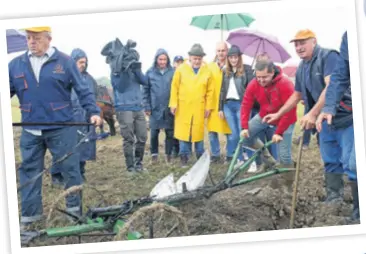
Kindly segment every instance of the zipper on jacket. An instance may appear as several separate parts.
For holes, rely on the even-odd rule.
[[[36,86],[39,87],[39,83],[37,79],[31,64],[30,61],[27,63],[28,67],[28,68],[33,76],[35,81],[36,81],[37,85],[36,83]]]
[[[36,76],[32,67],[30,61],[26,64],[28,64],[28,67],[31,72],[33,75],[33,76],[36,81],[36,86],[39,87],[39,80],[37,80]],[[40,69],[40,70],[39,74],[41,74],[42,68],[43,70],[44,65],[48,64],[48,63],[56,60],[54,59],[49,58],[46,62],[43,63]],[[39,75],[39,77],[40,78],[41,75]]]

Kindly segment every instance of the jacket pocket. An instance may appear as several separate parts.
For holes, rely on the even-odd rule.
[[[31,115],[32,107],[31,103],[27,103],[25,104],[21,104],[19,107],[19,108],[21,111],[22,118],[22,122],[26,122],[30,119]]]
[[[63,109],[71,105],[69,104],[71,103],[59,102],[53,102],[51,103],[50,103],[52,110],[55,111]]]
[[[68,121],[72,119],[73,119],[73,112],[70,101],[63,101],[59,102],[49,102],[51,114],[50,119],[50,120],[54,122],[59,122]]]
[[[28,88],[28,83],[25,78],[25,76],[22,72],[21,74],[17,75],[14,76],[14,85],[16,89],[16,90],[21,91],[27,90]]]

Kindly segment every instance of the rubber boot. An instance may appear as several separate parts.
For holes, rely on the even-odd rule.
[[[172,156],[170,155],[166,155],[166,162],[170,164],[172,161]]]
[[[325,201],[325,203],[333,203],[340,202],[343,200],[344,188],[343,174],[331,173],[325,173],[326,194],[327,195]]]
[[[181,167],[183,168],[187,168],[188,166],[188,156],[186,155],[181,155],[180,157],[181,163]]]
[[[277,161],[272,157],[267,148],[262,151],[262,158],[263,162],[260,167],[259,171],[262,172],[267,170],[273,167],[277,164]],[[263,148],[264,145],[262,141],[257,138],[254,142],[252,147],[257,150]]]
[[[158,164],[158,156],[159,155],[156,154],[152,155],[151,160],[151,161],[153,165]]]
[[[360,215],[359,204],[358,189],[358,185],[357,181],[354,181],[350,182],[352,194],[353,202],[353,211],[351,216],[348,220],[349,223],[355,224],[359,224],[360,222]]]
[[[135,152],[135,170],[139,172],[143,171],[143,163],[142,165],[144,154],[144,149],[137,149],[136,147]]]
[[[134,161],[134,157],[132,153],[126,153],[124,154],[125,158],[125,161],[128,173],[129,172],[135,172]]]

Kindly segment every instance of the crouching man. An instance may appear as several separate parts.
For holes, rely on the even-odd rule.
[[[243,129],[241,135],[245,138],[244,145],[257,149],[261,148],[264,144],[258,137],[261,132],[269,127],[269,124],[262,120],[266,115],[278,112],[287,100],[294,93],[294,86],[290,80],[283,76],[282,69],[269,60],[261,60],[256,63],[255,68],[256,78],[249,83],[244,95],[241,108],[241,124]],[[275,143],[279,143],[279,159],[283,167],[292,168],[293,166],[291,149],[294,126],[297,120],[296,106],[279,119],[271,124],[276,128],[271,140]],[[272,157],[266,148],[263,154],[264,167],[260,170],[266,170],[276,165],[276,160]],[[260,111],[249,121],[250,116],[255,100],[260,104]]]

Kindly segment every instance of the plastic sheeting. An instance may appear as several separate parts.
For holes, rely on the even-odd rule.
[[[210,156],[207,150],[197,162],[182,176],[179,179],[175,184],[174,181],[174,177],[173,172],[164,178],[157,184],[155,186],[149,195],[157,199],[184,192],[183,191],[183,183],[185,183],[188,191],[191,191],[203,186],[207,178],[209,170],[210,162]]]

